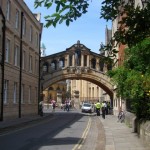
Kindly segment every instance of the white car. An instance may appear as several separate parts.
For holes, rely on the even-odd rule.
[[[94,105],[90,103],[83,103],[81,107],[81,112],[86,112],[90,113],[94,112]]]

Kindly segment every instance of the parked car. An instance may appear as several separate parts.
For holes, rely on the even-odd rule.
[[[94,105],[90,103],[83,103],[81,107],[81,112],[85,112],[92,113],[94,112]]]

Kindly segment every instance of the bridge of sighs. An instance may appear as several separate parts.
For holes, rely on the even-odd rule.
[[[41,80],[42,88],[43,90],[58,82],[69,79],[72,80],[85,80],[91,82],[95,84],[101,88],[109,95],[111,100],[113,100],[113,85],[110,81],[110,79],[106,74],[107,70],[111,69],[110,65],[104,63],[104,56],[93,52],[84,45],[79,42],[81,41],[77,41],[77,43],[68,48],[64,51],[57,53],[44,57],[41,58],[41,75],[44,80]],[[78,95],[74,97],[78,98]]]

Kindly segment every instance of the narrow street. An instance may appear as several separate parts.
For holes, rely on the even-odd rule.
[[[54,116],[47,119],[36,124],[30,125],[31,126],[26,126],[21,129],[14,131],[10,132],[0,136],[0,146],[2,150],[10,150],[8,149],[15,150],[60,150],[58,149],[65,150],[74,150],[78,149],[85,150],[104,150],[104,135],[102,138],[103,132],[102,130],[101,132],[102,126],[100,123],[100,121],[95,114],[88,114],[78,112],[74,110],[72,110],[69,112],[64,112],[63,110],[59,110],[61,111],[54,112]]]

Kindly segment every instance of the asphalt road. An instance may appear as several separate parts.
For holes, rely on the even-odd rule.
[[[57,112],[54,112],[54,116],[38,123],[22,127],[23,128],[1,135],[0,136],[0,149],[3,150],[78,150],[76,149],[85,150],[104,150],[104,147],[105,141],[103,128],[99,119],[93,114],[87,114],[74,111],[67,112],[61,111]]]

